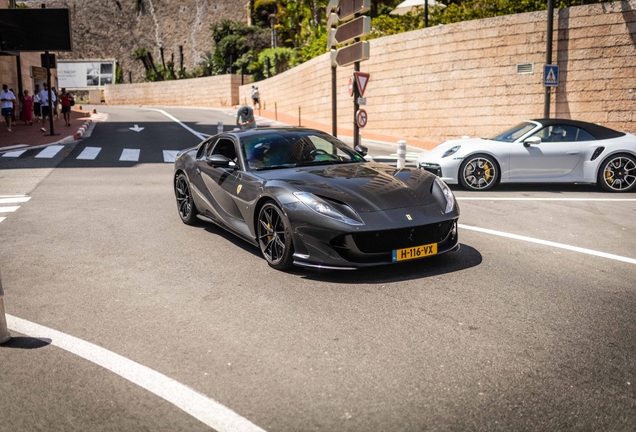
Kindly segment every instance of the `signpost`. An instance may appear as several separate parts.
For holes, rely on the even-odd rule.
[[[353,43],[332,51],[332,93],[333,131],[334,137],[337,130],[335,113],[336,97],[333,81],[335,74],[335,65],[342,66],[354,65],[354,77],[350,78],[348,88],[350,96],[354,98],[354,148],[360,144],[359,128],[365,126],[367,122],[367,112],[359,108],[360,102],[366,103],[366,99],[362,98],[369,78],[369,74],[360,73],[359,62],[370,59],[370,45],[368,41],[360,41],[360,38],[370,35],[371,20],[368,16],[359,16],[371,9],[371,0],[330,0],[326,10],[328,18],[328,27],[337,26],[329,30],[328,41],[328,48],[331,49],[338,45]],[[339,22],[344,23],[338,26]]]

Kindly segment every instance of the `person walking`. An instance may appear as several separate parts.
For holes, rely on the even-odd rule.
[[[52,107],[49,103],[48,90],[47,83],[43,83],[43,88],[40,92],[40,99],[41,109],[43,124],[47,117],[52,115],[52,110],[51,112]],[[53,104],[56,100],[56,95],[52,90],[51,97]],[[41,130],[46,133],[46,128],[42,126]]]
[[[70,113],[72,104],[71,102],[73,99],[71,95],[67,93],[65,88],[62,88],[59,99],[61,102],[61,111],[65,121],[65,126],[71,126],[70,121]]]
[[[53,103],[51,104],[52,108],[52,114],[55,120],[59,120],[59,113],[58,106],[60,101],[59,100],[59,96],[55,87],[51,87],[51,93],[53,97]]]
[[[243,106],[238,109],[237,114],[236,124],[243,130],[253,129],[257,127],[254,116],[254,113],[252,108],[248,106]]]
[[[28,90],[24,90],[21,100],[22,111],[21,112],[21,120],[26,124],[32,125],[33,124],[32,120],[33,116],[33,99],[29,94]]]
[[[14,114],[13,110],[15,99],[15,95],[9,90],[7,85],[3,83],[2,90],[0,93],[0,105],[1,113],[4,118],[7,125],[7,131],[11,133],[12,122],[12,118]]]
[[[32,97],[33,104],[33,108],[34,116],[36,120],[36,122],[40,122],[41,112],[40,103],[39,86],[36,85],[34,92],[33,99]]]
[[[15,96],[15,93],[13,89],[11,88],[8,90],[13,94],[14,98],[12,102],[12,121],[13,125],[17,125],[16,113],[18,112],[16,105],[17,102],[19,102]]]
[[[260,110],[260,96],[258,88],[253,85],[252,88],[251,93],[251,97],[253,101],[253,105],[255,109],[256,107],[257,103]]]

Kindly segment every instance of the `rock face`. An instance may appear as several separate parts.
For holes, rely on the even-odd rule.
[[[73,47],[73,52],[58,53],[58,59],[63,60],[102,59],[116,59],[123,70],[124,82],[129,83],[129,72],[132,72],[132,82],[142,82],[145,76],[145,70],[141,62],[132,58],[133,51],[143,47],[151,53],[156,64],[161,64],[160,48],[164,47],[164,57],[166,62],[170,61],[174,55],[175,70],[180,67],[180,53],[179,46],[183,46],[183,67],[190,73],[205,54],[214,49],[210,28],[211,24],[227,19],[247,21],[249,0],[243,0],[80,0],[49,0],[45,3],[47,8],[66,8],[70,10]],[[28,0],[17,2],[26,4],[29,8],[40,8],[44,0]]]

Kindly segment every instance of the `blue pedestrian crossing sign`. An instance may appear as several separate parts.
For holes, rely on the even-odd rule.
[[[557,65],[544,65],[544,86],[549,87],[554,87],[558,86],[559,66]]]

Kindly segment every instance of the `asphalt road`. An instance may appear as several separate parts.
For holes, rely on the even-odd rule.
[[[172,186],[172,164],[164,162],[164,153],[197,144],[198,137],[161,113],[150,109],[104,107],[109,120],[96,125],[90,137],[62,149],[51,159],[35,158],[35,153],[17,158],[0,158],[0,196],[25,195],[31,198],[0,217],[0,268],[13,340],[0,347],[0,431],[61,430],[210,430],[210,424],[188,411],[196,397],[175,395],[176,384],[231,412],[207,410],[219,430],[249,430],[251,426],[273,431],[407,431],[416,430],[572,431],[591,430],[634,431],[636,414],[636,194],[605,194],[589,186],[504,186],[487,193],[471,193],[455,188],[461,207],[460,252],[403,264],[349,272],[324,272],[299,269],[284,274],[269,268],[258,250],[212,225],[186,226],[178,219]],[[235,118],[220,110],[164,109],[199,133],[215,134],[217,121],[232,123]],[[15,330],[30,322],[60,332],[47,339]],[[82,340],[116,354],[120,367],[98,365],[108,353],[82,346]],[[124,149],[139,150],[139,161],[119,161]],[[101,148],[95,159],[76,159],[86,147]],[[171,380],[160,390],[151,390],[164,377]],[[135,383],[127,373],[143,367]],[[231,424],[232,411],[243,421]],[[532,239],[551,241],[560,245],[535,243]]]

